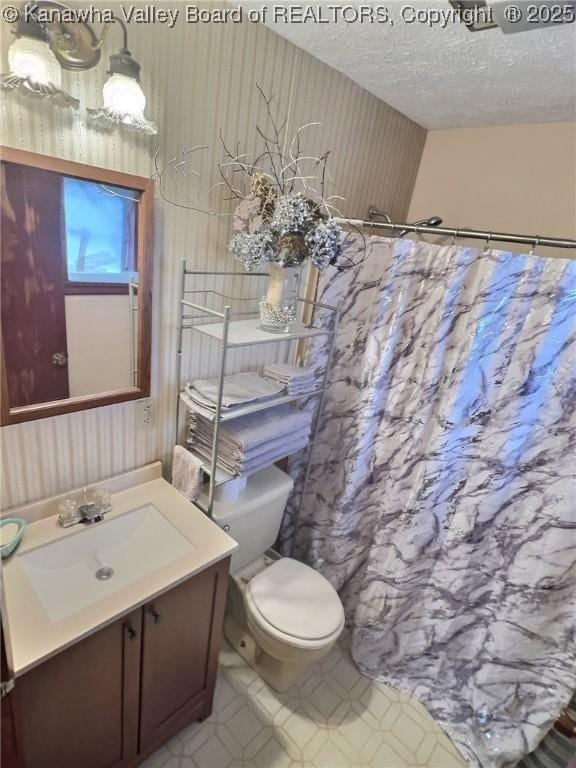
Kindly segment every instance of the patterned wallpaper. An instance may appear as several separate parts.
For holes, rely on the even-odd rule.
[[[323,128],[310,132],[309,151],[331,149],[331,173],[337,189],[346,200],[341,208],[349,216],[363,216],[371,203],[385,208],[399,219],[406,215],[425,138],[425,131],[342,75],[258,24],[187,24],[182,19],[172,30],[163,25],[130,24],[129,47],[142,66],[143,85],[148,99],[147,116],[159,125],[159,136],[150,138],[117,132],[107,135],[96,132],[85,121],[84,107],[100,104],[106,58],[96,70],[80,74],[64,73],[64,86],[82,101],[81,111],[73,114],[10,94],[1,98],[2,144],[136,174],[151,175],[157,147],[160,161],[174,155],[183,145],[210,144],[199,166],[203,177],[210,179],[220,155],[218,131],[230,140],[239,139],[248,150],[256,148],[255,123],[264,116],[255,83],[276,96],[293,130],[308,121],[322,121]],[[154,426],[138,427],[136,404],[127,403],[2,428],[2,509],[41,498],[133,468],[154,459],[168,459],[173,441],[175,397],[175,361],[178,271],[182,257],[194,268],[232,268],[226,249],[228,226],[217,219],[173,207],[157,198],[155,216],[155,273],[153,355]],[[216,347],[206,347],[187,332],[184,372],[206,376],[214,372]],[[238,350],[230,360],[231,369],[256,367],[270,351]],[[2,22],[3,72],[11,32]],[[105,58],[115,42],[113,29],[104,52]]]

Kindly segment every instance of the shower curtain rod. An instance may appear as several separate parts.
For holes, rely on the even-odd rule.
[[[561,238],[555,238],[532,235],[522,235],[498,232],[488,232],[488,231],[419,225],[404,223],[385,222],[357,219],[350,219],[335,217],[334,221],[341,225],[348,225],[361,228],[392,230],[404,230],[418,234],[425,234],[451,236],[455,238],[476,239],[483,240],[487,242],[505,242],[531,245],[535,247],[539,246],[570,249],[576,249],[576,240]]]

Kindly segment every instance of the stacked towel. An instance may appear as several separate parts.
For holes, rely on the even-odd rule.
[[[277,396],[284,391],[284,384],[277,382],[273,382],[254,373],[240,373],[224,377],[222,404],[223,409],[232,410],[252,402],[263,401]],[[191,401],[191,406],[197,406],[200,411],[204,410],[206,414],[215,414],[218,392],[218,378],[210,379],[197,379],[185,386],[185,397]]]
[[[310,413],[282,405],[251,414],[220,424],[218,456],[218,467],[233,475],[248,475],[260,470],[289,455],[305,447],[310,440],[311,418]],[[211,459],[214,424],[193,411],[190,415],[190,436],[188,442],[195,452],[208,460]]]
[[[274,364],[264,367],[264,376],[268,379],[274,382],[285,386],[288,394],[293,395],[305,394],[314,391],[316,384],[314,374],[308,369],[292,365],[284,364]]]

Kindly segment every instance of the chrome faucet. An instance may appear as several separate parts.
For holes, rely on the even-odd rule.
[[[105,514],[111,510],[111,504],[104,505],[93,502],[80,505],[78,508],[79,517],[82,522],[89,524],[100,522],[104,519]]]
[[[81,523],[90,524],[101,522],[107,513],[111,511],[110,495],[106,492],[92,489],[89,491],[84,487],[80,498],[73,496],[67,497],[58,507],[62,510],[58,516],[59,524],[64,528]]]

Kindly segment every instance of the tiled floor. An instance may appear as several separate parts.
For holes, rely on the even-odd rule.
[[[283,695],[272,691],[227,644],[221,654],[221,669],[216,691],[213,715],[203,723],[191,725],[144,763],[143,768],[357,768],[403,768],[407,767],[462,768],[465,764],[451,743],[418,702],[395,690],[369,680],[358,673],[350,659],[344,638],[325,659],[313,665],[300,682]]]

